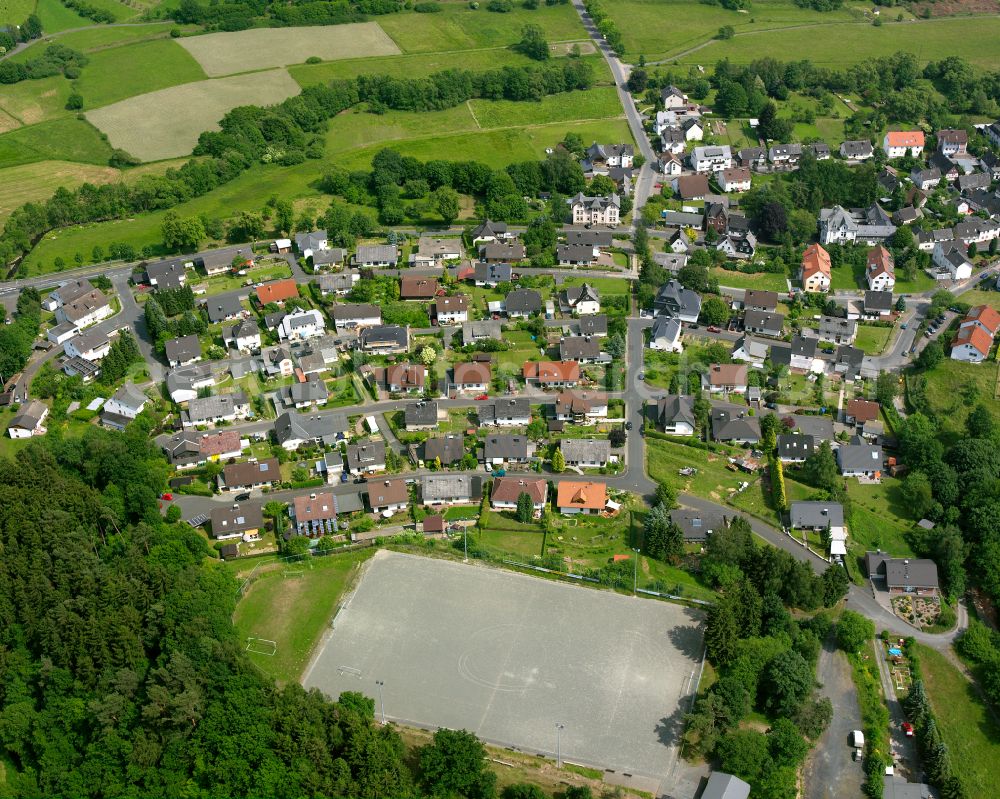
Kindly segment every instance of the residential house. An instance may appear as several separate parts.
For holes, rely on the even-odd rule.
[[[221,476],[224,489],[231,492],[240,491],[251,491],[265,487],[270,487],[281,481],[280,464],[277,458],[272,457],[243,463],[226,464],[223,468]],[[233,431],[223,431],[214,435],[221,436]]]
[[[39,400],[32,400],[22,405],[9,424],[7,430],[8,436],[13,439],[29,438],[46,434],[47,430],[44,426],[44,422],[49,412],[49,407]]]
[[[292,376],[295,368],[295,364],[288,349],[282,346],[278,346],[267,350],[262,353],[261,362],[264,368],[265,373],[270,377],[279,376],[285,378]]]
[[[453,325],[468,322],[468,300],[464,293],[452,296],[437,297],[434,304],[434,312],[438,325]]]
[[[968,194],[980,190],[985,190],[989,188],[993,180],[991,174],[984,172],[977,172],[970,174],[963,174],[958,176],[957,181],[959,191],[964,194]]]
[[[535,445],[527,437],[522,435],[490,434],[485,437],[483,444],[483,461],[485,465],[499,467],[511,464],[527,464],[535,452]]]
[[[820,319],[818,330],[818,337],[821,341],[825,341],[837,344],[853,344],[857,336],[858,326],[857,321],[851,320],[845,318],[823,315]]]
[[[834,358],[834,371],[838,374],[842,375],[844,379],[853,381],[857,380],[860,376],[861,369],[866,355],[864,351],[858,348],[851,346],[841,346],[837,348]]]
[[[679,318],[661,315],[657,317],[651,330],[649,344],[650,349],[669,352],[683,352],[683,346],[681,342],[682,324]]]
[[[256,297],[261,307],[272,303],[283,305],[286,300],[299,298],[298,286],[295,280],[290,278],[264,283],[256,287]]]
[[[725,254],[727,258],[738,260],[748,260],[754,257],[756,250],[756,238],[750,231],[745,234],[738,235],[731,233],[723,236],[716,244],[716,249]]]
[[[820,240],[822,244],[866,243],[872,245],[885,241],[895,233],[896,228],[888,214],[876,203],[866,209],[856,209],[849,211],[840,206],[821,209],[819,218],[820,232]]]
[[[235,291],[210,297],[204,302],[210,324],[215,324],[223,322],[236,320],[247,315],[242,305],[240,291]]]
[[[494,241],[485,243],[480,249],[480,258],[482,262],[489,264],[508,264],[520,262],[526,258],[526,247],[518,240],[505,240],[503,241]]]
[[[252,251],[248,246],[240,247],[234,246],[205,251],[197,255],[193,260],[194,265],[198,266],[209,276],[247,269],[254,266],[255,258]]]
[[[845,410],[845,423],[860,426],[867,422],[878,419],[880,414],[880,405],[876,402],[863,399],[853,399],[848,401]]]
[[[825,531],[844,527],[844,513],[842,504],[837,502],[823,501],[795,501],[790,504],[789,515],[790,527],[799,530]]]
[[[66,304],[71,303],[95,291],[93,284],[86,278],[80,278],[63,284],[51,291],[42,303],[43,309],[54,313],[60,307]]]
[[[572,221],[573,225],[596,224],[614,226],[619,225],[620,199],[617,194],[601,197],[588,197],[581,192],[575,196],[566,200],[571,209]]]
[[[575,387],[580,381],[580,364],[575,361],[543,362],[532,362],[525,362],[522,368],[522,376],[527,384],[534,383],[543,388],[552,388]]]
[[[113,315],[114,311],[109,298],[102,292],[96,289],[91,289],[90,291],[74,296],[69,300],[58,306],[55,311],[56,319],[60,322],[68,322],[80,329],[85,328]],[[66,292],[62,295],[66,297]]]
[[[685,256],[693,251],[694,247],[693,243],[689,239],[685,230],[679,229],[667,236],[667,245],[671,254]],[[668,254],[658,252],[654,254],[654,260],[659,256],[665,256]],[[680,267],[670,270],[676,272]]]
[[[740,166],[759,171],[765,168],[767,164],[767,149],[760,147],[749,147],[738,150],[736,159]]]
[[[474,229],[471,234],[471,239],[474,246],[487,242],[505,239],[516,234],[508,233],[508,226],[506,222],[494,222],[488,218]]]
[[[748,381],[748,368],[746,364],[740,364],[710,364],[707,374],[703,378],[703,386],[712,393],[746,393]]]
[[[583,230],[568,230],[564,231],[560,234],[565,240],[567,244],[591,247],[595,255],[599,254],[601,250],[610,248],[613,244],[613,236],[610,230],[589,229]]]
[[[815,439],[810,435],[790,433],[779,435],[777,439],[778,456],[783,463],[803,463],[816,449]]]
[[[973,363],[980,363],[988,358],[995,337],[1000,328],[1000,314],[990,307],[985,305],[971,308],[961,322],[958,333],[952,341],[951,359]]]
[[[697,321],[701,308],[701,298],[698,293],[685,287],[676,279],[671,279],[659,291],[654,301],[655,313],[677,318],[683,322],[693,323]]]
[[[439,473],[422,477],[421,485],[421,500],[424,505],[432,506],[449,505],[478,504],[482,501],[482,478],[478,475]]]
[[[368,304],[346,304],[333,306],[332,316],[337,333],[368,327],[376,326],[381,324],[381,310],[379,306]]]
[[[672,435],[689,436],[694,435],[697,426],[694,411],[694,398],[689,396],[667,395],[656,401],[655,412],[657,425],[666,433]]]
[[[751,186],[751,170],[747,167],[736,167],[723,170],[719,179],[719,184],[723,191],[728,192],[744,192],[749,190]]]
[[[936,132],[938,151],[947,157],[951,157],[966,153],[968,142],[968,134],[966,130],[958,129],[942,129]]]
[[[181,415],[182,425],[187,428],[224,422],[232,422],[249,418],[251,414],[251,408],[249,400],[245,393],[241,391],[232,394],[216,395],[205,397],[194,397],[188,401],[187,409]]]
[[[605,467],[611,458],[611,445],[608,439],[562,439],[559,443],[565,462],[569,466],[580,468],[598,468]]]
[[[85,384],[91,382],[100,374],[100,368],[96,363],[77,357],[65,359],[62,364],[62,369],[65,374],[70,377],[79,376]]]
[[[937,150],[928,158],[928,169],[932,170],[936,169],[940,175],[940,179],[950,184],[955,183],[962,172],[960,171],[957,163]],[[925,187],[920,185],[918,180],[913,179],[913,174],[911,171],[911,181],[922,191],[926,192],[938,184],[929,185]],[[933,179],[933,174],[920,176],[924,178]],[[923,171],[918,169],[914,171]]]
[[[588,314],[580,317],[576,324],[579,334],[583,336],[591,336],[606,337],[608,333],[608,323],[607,316],[602,314]]]
[[[752,310],[747,310],[744,316],[744,329],[748,333],[771,337],[780,338],[783,333],[783,326],[785,319],[782,314]]]
[[[568,515],[573,514],[598,514],[606,509],[608,501],[606,484],[602,482],[579,482],[563,481],[558,484],[556,504],[560,513]]]
[[[684,108],[687,104],[687,96],[679,89],[675,86],[671,84],[661,90],[661,98],[663,102],[664,108],[668,110],[673,109]]]
[[[489,390],[492,380],[491,365],[487,362],[472,361],[455,364],[453,368],[453,377],[448,391],[452,392],[480,394]]]
[[[573,390],[559,392],[556,398],[554,412],[555,420],[587,425],[601,423],[607,420],[608,412],[608,403],[606,394],[600,392]]]
[[[93,329],[81,333],[65,342],[63,346],[65,354],[71,358],[78,357],[91,362],[98,361],[104,358],[110,350],[111,340],[108,334],[97,329]]]
[[[168,364],[172,367],[186,366],[201,360],[202,356],[200,339],[198,335],[193,334],[177,338],[171,339],[165,342],[165,353]]]
[[[717,405],[712,408],[710,416],[713,440],[741,444],[755,444],[759,442],[761,435],[759,417],[749,416],[745,407],[732,405]]]
[[[520,426],[527,426],[531,420],[530,401],[526,398],[507,398],[489,403],[484,403],[478,406],[478,416],[480,425],[505,427]]]
[[[325,322],[320,311],[312,309],[287,314],[282,320],[279,329],[279,335],[281,339],[294,341],[312,338],[324,335],[325,331]]]
[[[582,315],[590,315],[599,313],[601,309],[599,292],[588,283],[585,283],[581,286],[569,286],[560,293],[560,304],[564,312],[570,312]]]
[[[732,167],[733,161],[731,149],[729,145],[711,145],[694,147],[689,159],[692,169],[699,173],[706,173],[721,172]]]
[[[259,350],[262,344],[259,327],[253,319],[239,321],[234,325],[223,329],[223,339],[226,345],[242,352],[253,352]]]
[[[360,272],[352,270],[342,272],[333,274],[324,274],[319,277],[318,284],[322,295],[326,296],[330,295],[343,296],[349,293],[360,279]]]
[[[594,142],[585,152],[586,161],[591,167],[591,171],[597,174],[606,173],[609,167],[620,167],[628,169],[632,168],[634,160],[634,150],[632,144],[601,144]]]
[[[930,168],[915,168],[911,171],[910,176],[911,182],[924,192],[934,188],[941,182],[942,174],[940,170],[935,166]]]
[[[913,224],[923,216],[922,212],[918,209],[911,206],[904,206],[893,213],[892,218],[892,223],[898,227]]]
[[[329,396],[329,392],[325,382],[316,375],[312,375],[305,382],[298,382],[280,388],[278,393],[283,404],[287,407],[293,407],[297,409],[316,407],[326,403]]]
[[[671,211],[661,211],[661,219],[666,228],[678,228],[683,229],[690,228],[696,231],[700,231],[704,229],[705,217],[704,213],[695,213]],[[703,176],[687,176],[690,177],[705,177]]]
[[[246,540],[259,540],[259,534],[264,525],[261,502],[246,502],[214,508],[210,513],[211,529],[211,537],[217,540],[224,540],[236,538],[242,538]]]
[[[801,144],[797,143],[775,145],[771,146],[768,151],[768,160],[775,169],[785,169],[794,168],[798,163],[801,158],[803,148]]]
[[[491,505],[494,510],[516,510],[518,501],[522,493],[527,495],[531,498],[534,514],[539,517],[544,510],[547,502],[548,483],[546,479],[514,476],[506,476],[494,479],[491,494]]]
[[[323,230],[315,230],[307,233],[299,233],[295,235],[295,242],[296,248],[301,257],[305,259],[313,257],[315,253],[328,249],[329,245],[327,231]]]
[[[332,446],[343,439],[348,430],[348,424],[346,416],[342,414],[301,414],[287,411],[276,419],[273,428],[276,441],[286,450],[294,451],[304,444],[313,443],[321,443]]]
[[[967,280],[972,274],[973,266],[967,255],[967,249],[961,241],[950,240],[937,243],[934,248],[932,258],[933,262],[938,269],[936,276],[940,279],[949,279],[955,281]]]
[[[127,382],[118,389],[104,405],[102,410],[104,414],[110,414],[130,420],[135,418],[141,413],[148,401],[147,396],[131,382]]]
[[[899,158],[908,154],[914,157],[921,156],[925,143],[925,137],[923,131],[889,131],[884,135],[882,147],[888,158]]]
[[[691,175],[682,175],[673,179],[672,183],[672,187],[677,195],[684,200],[699,200],[704,198],[709,192],[708,178],[706,174],[695,174]]]
[[[295,524],[295,532],[299,535],[316,538],[337,533],[338,529],[337,516],[338,509],[337,498],[330,492],[317,492],[306,496],[298,496],[294,498],[290,511],[290,515]]]
[[[585,266],[594,264],[598,258],[592,247],[578,244],[559,244],[557,248],[556,258],[559,265],[564,266]]]
[[[162,448],[167,455],[171,465],[178,469],[194,468],[209,462],[217,462],[240,457],[243,450],[243,443],[237,430],[224,430],[212,433],[182,430],[174,434],[164,443]]]
[[[885,247],[880,244],[868,251],[866,261],[866,277],[870,291],[887,291],[891,292],[895,284],[894,259]]]
[[[829,160],[831,156],[830,146],[823,142],[815,142],[805,146],[804,150],[810,151],[815,159],[816,161]]]
[[[438,422],[438,403],[433,401],[420,401],[415,403],[411,403],[406,406],[404,412],[404,423],[407,431],[415,431],[436,429]]]
[[[449,466],[462,461],[465,455],[464,436],[456,434],[447,434],[443,436],[428,438],[423,442],[423,459],[425,463],[433,464],[438,460],[442,466]]]
[[[386,446],[383,441],[373,440],[368,440],[347,445],[346,452],[347,471],[353,475],[372,474],[378,472],[384,472],[386,468]]]
[[[427,236],[420,236],[416,250],[410,255],[410,265],[416,267],[432,267],[441,266],[446,261],[459,260],[462,256],[462,247],[460,239],[454,238],[439,238]]]
[[[869,140],[849,140],[842,143],[840,147],[840,156],[846,160],[857,161],[864,161],[874,157],[874,150],[872,144]]]
[[[178,288],[186,284],[186,262],[182,259],[175,259],[146,265],[146,278],[150,286],[160,290],[168,290]]]
[[[562,361],[572,361],[583,364],[592,363],[603,363],[610,362],[610,357],[601,348],[601,339],[579,336],[570,336],[562,339],[560,343],[560,357]]]
[[[399,249],[394,245],[359,245],[354,258],[354,262],[357,267],[376,268],[381,267],[385,268],[395,266],[399,258]]]
[[[791,431],[801,435],[810,435],[817,444],[823,441],[834,442],[834,428],[833,421],[826,415],[793,414],[782,418],[783,425]]]
[[[439,289],[438,279],[419,275],[404,275],[400,280],[400,293],[399,295],[401,300],[421,300],[426,301],[434,298]]]
[[[755,341],[746,336],[743,336],[735,342],[730,354],[731,358],[738,361],[744,362],[755,368],[763,368],[764,363],[768,356],[768,346],[764,343]]]
[[[409,348],[409,328],[395,325],[378,325],[362,329],[359,338],[361,348],[365,353],[378,355],[393,354],[401,354],[407,352]]]
[[[462,339],[463,345],[468,345],[485,340],[492,340],[499,341],[502,336],[502,325],[500,321],[487,320],[482,321],[467,321],[462,323]]]
[[[778,303],[778,294],[773,291],[747,289],[744,293],[743,299],[741,304],[744,309],[748,311],[776,312]]]
[[[55,325],[49,328],[46,334],[47,339],[57,346],[61,346],[67,341],[80,333],[80,328],[75,324],[68,322],[63,322]]]
[[[215,381],[212,363],[201,363],[192,366],[171,371],[167,375],[165,380],[168,394],[175,403],[182,404],[197,396],[201,389],[214,385]]]
[[[851,443],[839,447],[836,454],[841,475],[847,477],[862,477],[870,479],[876,479],[880,478],[883,465],[883,454],[880,446],[864,443],[857,443],[860,439],[856,439]]]
[[[509,318],[528,318],[537,313],[541,312],[543,306],[541,295],[534,289],[515,289],[508,294],[504,303],[504,309]]]
[[[501,283],[509,283],[512,279],[512,266],[508,263],[477,263],[474,268],[474,282],[477,287],[495,287]]]
[[[682,163],[678,155],[683,152],[684,144],[680,142],[679,147],[675,152],[672,148],[676,146],[671,143],[669,146],[670,150],[668,152],[668,146],[663,144],[664,155],[659,162],[659,171],[666,175],[673,177],[681,175],[683,170]]]
[[[805,371],[812,371],[816,357],[817,339],[806,338],[801,335],[797,335],[790,341],[790,352],[789,367],[792,369],[797,369]],[[777,348],[772,347],[772,362],[774,359],[774,350]]]
[[[722,514],[708,513],[698,510],[682,508],[670,510],[670,521],[679,528],[686,543],[701,543],[707,541],[708,537],[716,531],[725,529],[727,522],[726,517]]]
[[[904,558],[893,558],[880,551],[874,552],[868,551],[865,556],[866,571],[869,579],[883,584],[890,593],[925,593],[932,594],[939,590],[937,567],[934,561],[929,559]]]
[[[831,285],[831,260],[828,252],[818,244],[810,244],[803,253],[799,278],[805,292],[825,292],[829,290]]]
[[[405,510],[409,504],[409,493],[405,479],[401,478],[389,479],[377,478],[367,480],[367,493],[370,507],[373,512],[389,515]]]
[[[389,365],[384,368],[384,388],[391,393],[401,393],[422,392],[425,387],[427,371],[426,366],[404,362]]]
[[[894,305],[894,298],[891,291],[867,291],[864,293],[863,306],[863,310],[865,318],[886,319],[891,315]]]

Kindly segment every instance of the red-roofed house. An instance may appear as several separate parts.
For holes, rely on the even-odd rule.
[[[970,308],[960,325],[960,330],[969,327],[976,327],[980,328],[992,338],[996,336],[998,331],[1000,331],[1000,314],[990,306],[983,305]]]
[[[878,245],[868,251],[867,255],[866,276],[870,291],[892,291],[895,283],[894,264],[894,259],[884,246]]]
[[[885,136],[883,142],[883,149],[889,158],[903,157],[908,153],[916,158],[922,153],[925,143],[925,137],[923,131],[888,131]]]
[[[454,365],[452,387],[454,391],[461,392],[477,393],[487,391],[492,380],[490,364],[481,362],[467,362]]]
[[[556,505],[562,514],[574,514],[578,513],[591,514],[600,513],[607,506],[607,492],[605,483],[589,482],[577,482],[563,481],[558,486]]]
[[[548,485],[546,480],[527,477],[501,477],[494,480],[491,495],[491,505],[496,510],[515,510],[521,493],[527,493],[531,499],[535,514],[539,516],[544,509],[547,501],[547,491]]]
[[[523,365],[522,375],[527,384],[534,382],[543,387],[571,387],[578,384],[580,376],[580,364],[575,361],[562,361],[558,362],[528,362]]]
[[[294,279],[289,278],[265,283],[256,288],[257,298],[261,305],[265,305],[272,302],[281,304],[286,300],[298,297],[298,288]]]
[[[981,328],[975,326],[961,328],[952,343],[951,359],[972,363],[979,363],[987,359],[994,339]]]
[[[818,244],[812,244],[803,252],[800,279],[805,292],[824,292],[829,290],[831,283],[831,260],[828,252]]]

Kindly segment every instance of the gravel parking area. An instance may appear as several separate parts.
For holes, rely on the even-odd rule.
[[[701,614],[679,606],[599,591],[490,568],[381,551],[373,558],[356,590],[339,613],[303,679],[306,688],[318,687],[333,698],[346,690],[360,691],[375,699],[378,716],[380,680],[386,718],[423,726],[468,729],[487,741],[553,757],[557,746],[557,723],[563,725],[559,742],[564,760],[659,780],[672,772],[677,757],[676,744],[702,655]]]

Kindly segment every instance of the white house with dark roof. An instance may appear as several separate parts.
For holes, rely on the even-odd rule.
[[[283,318],[279,328],[279,336],[284,340],[302,340],[325,335],[325,324],[322,313],[315,309],[311,309],[288,314]]]
[[[600,197],[586,196],[581,192],[566,201],[571,211],[573,225],[597,224],[612,226],[617,226],[620,220],[619,218],[621,201],[617,194]]]
[[[104,405],[103,412],[113,414],[130,419],[136,418],[142,411],[149,399],[133,384],[129,382],[120,387],[115,393]]]
[[[172,367],[179,367],[188,365],[201,360],[202,356],[200,339],[198,335],[194,334],[172,339],[165,342],[165,353],[168,364]]]
[[[391,267],[397,264],[399,257],[399,249],[394,245],[359,245],[353,260],[356,266],[372,268],[383,267]]]

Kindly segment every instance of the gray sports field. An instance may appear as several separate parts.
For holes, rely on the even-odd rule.
[[[660,779],[672,770],[680,724],[701,659],[702,634],[698,617],[685,608],[483,567],[382,551],[375,555],[357,589],[339,615],[304,677],[305,687],[317,687],[334,698],[347,689],[374,697],[379,714],[377,680],[383,681],[385,715],[390,719],[435,727],[466,728],[485,740],[536,753],[555,754],[557,722],[566,726],[561,735],[562,756],[569,761]]]

